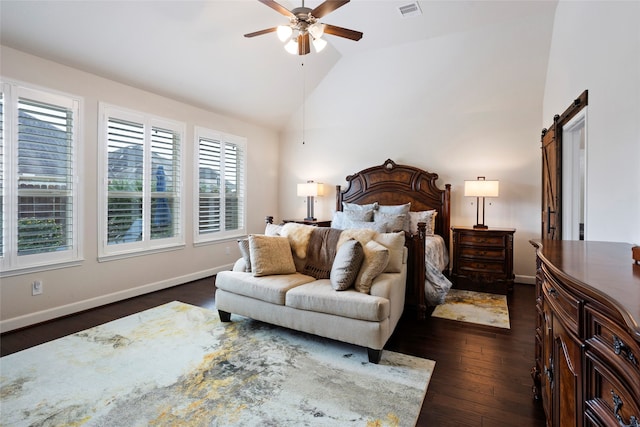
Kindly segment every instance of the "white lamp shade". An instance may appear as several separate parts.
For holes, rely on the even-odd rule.
[[[316,52],[320,52],[326,47],[327,43],[324,39],[318,38],[314,38],[312,44],[313,44],[316,51]]]
[[[313,197],[322,196],[323,194],[323,185],[319,183],[313,182],[306,182],[308,183],[297,184],[297,196],[302,197],[309,197],[309,196]]]
[[[294,55],[298,53],[298,45],[297,41],[293,38],[291,38],[285,45],[284,47],[287,52]]]
[[[291,27],[289,26],[281,25],[277,27],[277,35],[279,39],[283,42],[287,41],[292,35],[293,31]]]
[[[465,180],[464,192],[464,196],[477,197],[499,197],[499,181],[495,180]]]

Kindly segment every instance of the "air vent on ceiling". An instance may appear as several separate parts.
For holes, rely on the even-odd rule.
[[[398,9],[402,17],[404,18],[423,15],[422,14],[422,12],[417,2],[414,2],[398,7]]]

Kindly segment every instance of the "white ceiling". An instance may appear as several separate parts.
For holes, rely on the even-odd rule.
[[[544,61],[548,59],[549,37],[556,1],[419,1],[423,16],[403,18],[397,8],[412,1],[378,0],[355,0],[324,17],[323,22],[364,32],[364,37],[358,42],[327,35],[328,47],[322,52],[299,57],[286,53],[274,33],[247,39],[243,34],[287,23],[287,18],[255,0],[161,1],[60,1],[0,0],[0,41],[4,45],[227,115],[234,116],[276,129],[282,129],[301,104],[301,65],[304,60],[304,80],[307,94],[317,87],[339,61],[374,52],[387,55],[391,48],[413,57],[420,54],[405,47],[425,40],[494,28],[535,17],[535,22],[546,35],[538,42],[528,37],[527,47]],[[281,0],[281,4],[290,9],[301,5],[301,1]],[[485,58],[486,62],[503,61],[499,49],[494,49],[496,58]],[[460,67],[466,67],[463,54],[445,60],[460,61]],[[310,0],[304,5],[313,9],[321,0]],[[535,33],[536,29],[528,26],[526,31]]]

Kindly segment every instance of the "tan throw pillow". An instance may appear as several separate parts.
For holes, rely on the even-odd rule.
[[[254,276],[264,276],[278,274],[291,274],[296,272],[296,270],[291,251],[289,241],[286,237],[276,236],[254,235],[249,235],[250,261],[251,259],[252,272]]]
[[[364,260],[355,282],[355,289],[360,292],[369,294],[373,281],[378,275],[384,271],[389,261],[389,250],[382,245],[374,241],[369,241],[364,247]]]
[[[356,239],[351,239],[343,244],[338,250],[331,269],[330,276],[330,281],[334,290],[341,291],[350,288],[353,284],[359,272],[364,259],[364,251],[362,245]]]
[[[405,239],[405,231],[393,233],[379,233],[374,238],[375,241],[381,244],[389,250],[389,262],[384,272],[397,273],[402,270],[403,259]]]

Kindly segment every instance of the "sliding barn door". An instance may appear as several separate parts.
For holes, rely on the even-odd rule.
[[[588,91],[586,90],[560,115],[555,115],[553,123],[550,127],[542,130],[541,144],[542,154],[542,229],[541,239],[562,240],[562,235],[562,143],[563,126],[568,122],[581,110],[588,104]]]
[[[556,115],[552,126],[547,129],[543,129],[541,138],[542,152],[542,239],[560,240],[562,235],[561,230],[561,202],[562,176],[561,139],[558,135],[558,122],[559,116]]]

